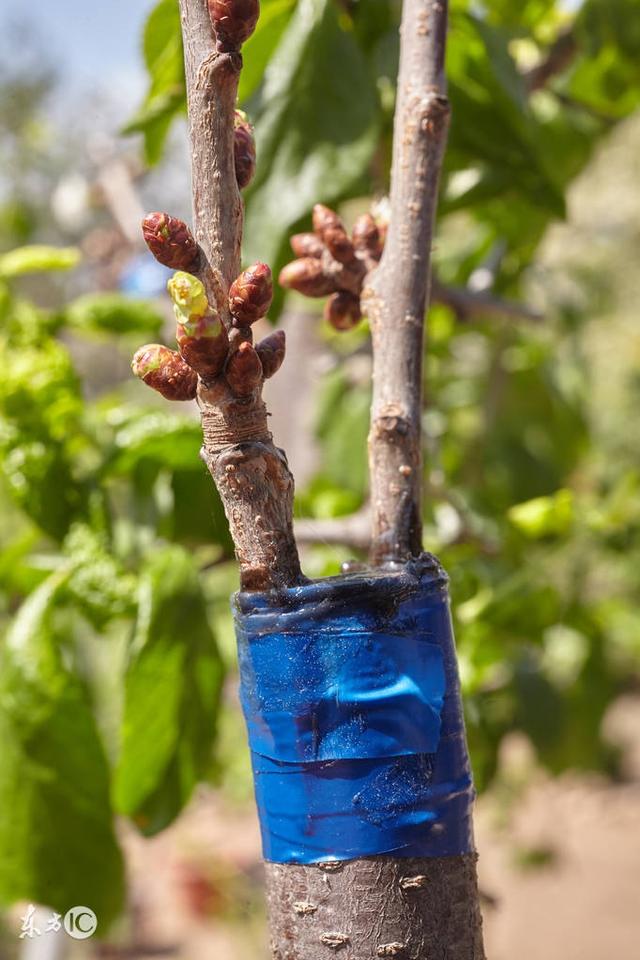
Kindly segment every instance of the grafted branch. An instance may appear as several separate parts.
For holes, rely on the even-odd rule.
[[[259,13],[259,0],[179,0],[184,46],[192,167],[194,237],[185,223],[165,213],[150,213],[143,222],[143,234],[149,247],[159,261],[178,270],[168,284],[177,320],[176,336],[178,352],[158,344],[147,344],[135,354],[133,372],[168,399],[179,400],[197,399],[201,411],[204,439],[201,454],[221,495],[238,558],[243,590],[261,590],[291,586],[302,579],[293,530],[293,481],[284,453],[274,446],[267,424],[267,411],[262,399],[263,381],[277,372],[285,356],[284,332],[278,331],[253,347],[252,324],[266,314],[272,299],[271,272],[266,264],[257,263],[240,273],[243,208],[239,188],[248,184],[255,166],[255,152],[250,124],[235,107],[242,61],[240,47],[254,29]]]
[[[444,64],[448,4],[442,0],[406,0],[403,10],[399,80],[394,132],[394,147],[390,196],[391,212],[388,234],[380,265],[370,276],[362,298],[371,323],[374,355],[372,418],[369,444],[372,514],[371,558],[375,564],[405,560],[422,550],[421,496],[422,490],[420,436],[424,315],[429,293],[430,255],[440,172],[448,128],[449,106],[445,93]]]

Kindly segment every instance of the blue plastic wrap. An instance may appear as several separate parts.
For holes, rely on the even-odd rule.
[[[313,863],[387,853],[401,857],[456,855],[473,851],[471,820],[473,789],[464,732],[455,651],[449,611],[446,575],[433,558],[427,556],[395,571],[357,573],[310,583],[278,593],[236,595],[235,616],[239,649],[242,705],[247,723],[265,859],[277,862]]]

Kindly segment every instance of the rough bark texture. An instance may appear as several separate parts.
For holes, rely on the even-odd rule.
[[[217,486],[228,518],[240,566],[242,589],[257,590],[289,586],[302,579],[292,528],[293,482],[284,453],[274,446],[267,424],[267,412],[261,397],[262,383],[247,397],[234,396],[223,376],[210,383],[200,382],[198,393],[204,432],[202,456]],[[199,271],[210,301],[215,302],[227,329],[231,326],[227,295],[230,285],[239,274],[243,216],[243,206],[237,184],[234,161],[234,114],[242,59],[240,53],[217,53],[206,0],[180,0],[185,57],[192,167],[194,230],[203,258]],[[237,348],[243,337],[230,335],[231,349]]]
[[[406,960],[484,960],[476,875],[476,857],[470,854],[458,857],[397,859],[377,857],[321,866],[266,864],[268,906],[273,939],[272,948],[274,960],[325,960],[335,954],[345,960],[372,960],[383,957],[395,957]]]
[[[445,145],[450,107],[445,95],[444,61],[447,9],[445,0],[405,0],[401,30],[401,47],[390,198],[392,218],[380,266],[369,277],[363,296],[364,309],[371,321],[374,357],[372,417],[369,444],[372,514],[371,562],[402,561],[419,554],[422,548],[421,497],[421,392],[424,314],[428,296],[431,245],[441,163]]]

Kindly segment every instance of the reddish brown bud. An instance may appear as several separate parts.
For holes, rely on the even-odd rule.
[[[309,297],[322,297],[336,290],[335,280],[330,276],[326,275],[321,262],[313,258],[307,257],[293,261],[282,268],[279,277],[279,282],[281,286],[295,290]]]
[[[182,401],[195,399],[197,389],[197,374],[182,358],[178,353],[163,345],[157,344],[147,344],[139,349],[134,356],[132,362],[132,372],[168,400]]]
[[[265,315],[273,299],[273,291],[271,271],[267,264],[257,262],[242,272],[231,285],[229,292],[229,308],[234,320],[234,326],[246,326],[253,323]]]
[[[272,377],[278,370],[282,364],[285,356],[286,344],[285,332],[282,330],[278,330],[265,338],[258,343],[255,348],[262,365],[263,375],[265,379]]]
[[[155,212],[147,215],[142,222],[142,230],[145,242],[156,259],[162,264],[170,268],[188,271],[196,267],[199,257],[199,247],[190,230],[184,222],[163,212]]]
[[[185,361],[206,381],[210,381],[221,373],[227,356],[229,344],[227,332],[216,316],[204,316],[187,324],[177,323],[176,328],[176,338],[180,352]]]
[[[332,227],[324,230],[323,239],[326,246],[332,257],[337,261],[343,264],[350,264],[355,258],[355,250],[351,240],[343,227]]]
[[[254,177],[256,165],[256,151],[253,128],[243,111],[235,110],[234,158],[236,177],[240,189],[246,188]]]
[[[352,235],[353,242],[357,251],[368,254],[377,259],[380,257],[383,247],[380,231],[372,215],[368,213],[366,213],[357,218],[353,228]]]
[[[361,315],[359,299],[354,295],[345,291],[340,291],[333,294],[325,304],[324,313],[325,319],[337,330],[342,332],[349,330],[356,326],[361,320]]]
[[[316,204],[313,209],[312,214],[312,221],[314,231],[320,239],[324,240],[324,235],[326,230],[340,229],[344,230],[344,224],[338,214],[323,204]]]
[[[233,393],[237,396],[249,396],[262,380],[262,367],[260,359],[253,345],[248,342],[243,342],[235,352],[229,357],[225,372],[226,379]]]
[[[216,34],[217,48],[220,52],[233,51],[238,49],[251,35],[254,31],[258,20],[260,11],[259,0],[207,0],[209,13]]]
[[[290,239],[290,245],[295,255],[300,258],[308,257],[321,258],[324,247],[322,241],[313,233],[306,232],[293,235]]]

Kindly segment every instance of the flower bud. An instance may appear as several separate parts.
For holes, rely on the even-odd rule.
[[[210,18],[216,33],[217,49],[221,52],[236,51],[254,32],[260,14],[259,0],[207,0]]]
[[[295,260],[283,267],[279,275],[279,282],[281,286],[295,290],[309,297],[323,297],[335,290],[335,280],[330,276],[326,275],[321,262],[313,258],[308,257]]]
[[[357,251],[368,254],[378,259],[382,253],[383,245],[381,239],[380,231],[372,215],[368,213],[366,213],[357,218],[353,228],[352,235],[353,243]]]
[[[322,240],[324,240],[325,231],[332,229],[340,229],[344,230],[344,225],[337,213],[326,206],[322,204],[317,204],[313,207],[312,216],[313,229],[317,236]]]
[[[221,373],[227,356],[229,343],[227,333],[218,316],[213,314],[209,314],[202,317],[194,317],[184,323],[178,322],[176,326],[176,338],[180,352],[185,361],[206,381],[210,381]]]
[[[285,356],[286,342],[285,332],[282,330],[279,329],[259,342],[255,348],[262,365],[263,375],[265,379],[272,377],[278,370],[282,364]]]
[[[242,111],[236,110],[235,115],[234,150],[234,158],[236,178],[240,189],[246,188],[254,177],[256,165],[256,149],[252,125]]]
[[[142,222],[142,229],[145,242],[156,259],[162,264],[173,269],[188,270],[196,267],[199,257],[199,247],[190,230],[184,222],[163,212],[155,212],[147,215]]]
[[[209,312],[209,305],[202,282],[192,275],[179,270],[167,283],[167,288],[174,305],[174,311],[179,322],[186,323],[192,318],[202,317]]]
[[[226,379],[233,393],[240,397],[250,395],[262,380],[262,367],[260,359],[255,349],[251,343],[244,341],[239,347],[228,359],[225,372]]]
[[[234,318],[234,326],[247,326],[253,323],[266,314],[273,298],[273,290],[271,272],[270,268],[264,263],[256,263],[242,272],[231,285],[229,292],[229,309]]]
[[[361,319],[361,313],[359,299],[354,295],[346,291],[339,291],[329,298],[325,304],[324,313],[325,319],[338,331],[346,331],[351,329],[357,325]]]
[[[355,258],[355,251],[354,246],[346,231],[343,227],[332,227],[324,230],[323,239],[326,246],[332,257],[337,261],[343,264],[350,264]]]
[[[313,233],[306,232],[293,235],[290,239],[290,245],[297,258],[310,257],[321,258],[324,247],[322,241]]]
[[[193,400],[196,395],[198,381],[196,372],[186,363],[178,353],[163,345],[157,344],[147,344],[139,349],[134,356],[131,364],[133,373],[168,400]]]

